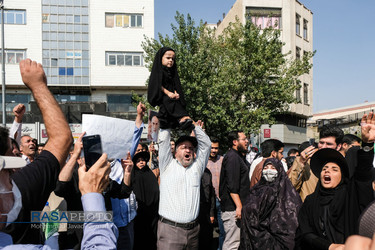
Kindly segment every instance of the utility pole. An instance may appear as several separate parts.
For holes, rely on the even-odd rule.
[[[5,91],[6,93],[5,76],[5,52],[4,48],[5,44],[4,37],[4,1],[2,0],[0,0],[1,16],[1,24],[2,30],[1,34],[2,52],[2,124],[5,128],[6,124],[6,105],[5,107],[6,102],[6,98]]]

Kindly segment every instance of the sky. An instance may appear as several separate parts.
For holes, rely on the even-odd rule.
[[[373,12],[375,12],[375,1],[369,0],[298,0],[313,12],[313,47],[316,53],[313,59],[313,112],[339,108],[363,103],[366,101],[371,102],[375,101],[375,53],[375,33]],[[163,36],[172,34],[171,23],[175,23],[174,17],[177,10],[184,15],[189,13],[197,24],[201,20],[210,23],[215,23],[223,18],[223,13],[227,13],[236,0],[192,0],[188,1],[178,0],[155,0],[155,39],[160,32]]]

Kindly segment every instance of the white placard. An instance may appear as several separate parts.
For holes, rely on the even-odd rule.
[[[86,131],[86,135],[90,135],[99,134],[101,137],[103,152],[108,154],[108,158],[117,159],[122,159],[126,157],[127,152],[131,149],[135,123],[134,121],[97,115],[83,114],[82,117],[82,132]]]

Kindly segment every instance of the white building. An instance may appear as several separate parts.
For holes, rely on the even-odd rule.
[[[28,105],[28,110],[32,109],[28,103],[33,100],[31,93],[24,86],[21,79],[18,65],[19,61],[25,58],[30,58],[43,64],[48,80],[48,85],[60,103],[84,103],[88,104],[95,102],[103,103],[105,108],[104,112],[124,114],[136,111],[131,105],[131,90],[143,95],[146,91],[145,83],[150,73],[144,64],[141,44],[145,36],[154,38],[154,0],[125,1],[115,0],[110,1],[90,0],[5,0],[5,30],[6,82],[6,110],[11,111],[16,104],[23,103]],[[8,116],[7,123],[11,122],[12,117]],[[28,117],[29,122],[33,122],[32,117]]]
[[[313,13],[297,0],[237,0],[221,22],[217,24],[217,31],[219,34],[228,26],[230,22],[235,22],[237,16],[243,24],[249,19],[255,24],[263,28],[270,25],[275,26],[281,30],[281,40],[286,44],[283,48],[283,53],[291,52],[292,58],[299,58],[303,57],[304,53],[313,51]],[[281,140],[286,146],[285,151],[306,140],[306,119],[312,115],[313,70],[311,69],[310,73],[300,77],[301,89],[296,91],[295,96],[301,102],[290,105],[290,113],[281,115],[277,118],[277,123],[271,127],[262,124],[260,136],[257,140],[263,141],[269,138],[273,138]]]

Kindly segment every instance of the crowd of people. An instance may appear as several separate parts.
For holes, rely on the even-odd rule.
[[[162,108],[152,120],[154,124],[160,122],[160,130],[149,138],[158,139],[150,143],[141,142],[141,135],[144,127],[143,118],[147,110],[144,104],[139,103],[134,128],[129,128],[133,133],[131,148],[124,159],[109,159],[105,152],[89,170],[81,157],[83,132],[73,145],[72,135],[64,115],[47,86],[45,74],[41,65],[28,59],[19,62],[22,80],[32,93],[37,104],[41,111],[49,140],[44,144],[39,144],[30,135],[22,134],[22,118],[27,108],[21,103],[14,108],[15,119],[10,130],[0,127],[0,248],[12,249],[215,249],[357,249],[361,246],[371,247],[375,244],[369,237],[375,230],[366,230],[366,237],[354,236],[361,231],[357,225],[362,213],[375,210],[365,209],[375,200],[374,169],[375,115],[371,113],[363,115],[361,122],[361,138],[350,134],[345,135],[339,127],[331,125],[322,126],[317,143],[312,140],[300,143],[299,148],[290,149],[284,159],[284,143],[276,139],[268,139],[261,144],[259,150],[251,146],[245,132],[233,131],[228,134],[229,145],[224,145],[217,139],[206,134],[203,121],[193,121],[186,111],[186,104],[177,72],[174,51],[170,48],[162,48],[157,52],[150,80],[154,83],[149,90],[149,102]],[[33,227],[31,221],[31,211],[40,211],[47,205],[52,194],[65,199],[67,211],[80,211],[113,212],[113,220],[100,220],[95,216],[85,219],[83,227],[72,227],[46,235],[45,228]],[[172,139],[171,130],[177,128],[186,132]],[[215,227],[218,233],[218,244],[214,244],[213,234]]]

